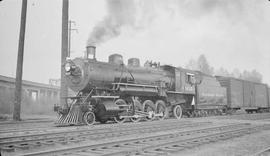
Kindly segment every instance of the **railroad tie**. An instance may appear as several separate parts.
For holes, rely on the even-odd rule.
[[[18,144],[14,145],[15,148],[24,150],[28,150],[30,148],[29,144],[25,143],[26,144]]]
[[[147,150],[143,151],[143,153],[148,154],[153,154],[155,155],[160,154],[162,155],[169,154],[165,151],[163,151],[159,149],[150,149],[152,150]]]
[[[184,149],[186,148],[180,146],[180,147],[166,146],[167,147],[163,147],[157,148],[161,151],[163,151],[169,153],[175,153]]]
[[[6,152],[14,152],[15,150],[15,149],[14,145],[10,145],[6,146],[0,147],[1,151]]]

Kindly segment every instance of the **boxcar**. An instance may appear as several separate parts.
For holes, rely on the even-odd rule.
[[[243,85],[242,81],[234,78],[230,78],[226,77],[216,76],[217,80],[220,82],[221,86],[225,87],[227,90],[227,104],[228,108],[235,109],[240,109],[243,105],[244,101],[243,96]]]
[[[266,84],[259,83],[243,80],[229,77],[217,76],[216,77],[219,82],[220,82],[221,86],[223,86],[227,88],[227,95],[228,107],[231,109],[243,109],[247,112],[259,111],[266,110],[269,108],[269,93],[268,88]]]
[[[262,84],[256,83],[254,84],[255,92],[255,106],[259,108],[260,109],[264,109],[269,107],[268,102],[268,88],[266,84]]]
[[[243,108],[246,110],[256,110],[255,99],[256,93],[255,95],[255,90],[254,83],[247,81],[242,81],[243,85],[243,97],[244,101],[243,104]]]
[[[270,88],[268,88],[268,108],[270,108]]]

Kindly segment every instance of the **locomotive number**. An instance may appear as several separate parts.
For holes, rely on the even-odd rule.
[[[184,87],[186,91],[193,91],[193,88],[190,86],[186,86]]]

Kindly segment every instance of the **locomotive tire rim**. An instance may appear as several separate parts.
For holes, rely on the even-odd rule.
[[[182,116],[182,109],[180,105],[176,105],[173,109],[173,114],[176,119],[180,119]]]
[[[134,111],[138,110],[136,111],[142,111],[143,110],[142,107],[141,103],[137,100],[135,100],[133,101],[134,105]],[[138,118],[131,118],[129,119],[133,122],[138,122],[142,119],[140,117]]]
[[[126,120],[126,118],[120,118],[118,114],[117,116],[113,118],[116,123],[124,123]],[[117,105],[127,105],[126,101],[123,99],[117,99],[114,103]]]
[[[114,121],[117,123],[124,123],[126,120],[126,118],[119,119],[121,118],[118,116],[116,117],[114,117]]]
[[[157,100],[159,101],[156,101],[155,106],[156,104],[156,112],[157,114],[162,113],[163,113],[163,116],[158,116],[157,119],[162,120],[164,120],[166,116],[166,109],[167,111],[165,104],[165,102],[161,100]]]
[[[93,125],[95,121],[95,114],[92,112],[86,112],[83,116],[83,118],[84,122],[88,125]]]
[[[150,100],[146,100],[145,102],[144,100],[143,107],[143,111],[146,112],[157,112],[155,110],[155,106],[153,102]],[[151,118],[147,117],[146,118],[146,119],[151,121],[152,119],[153,121],[154,117],[149,117]]]

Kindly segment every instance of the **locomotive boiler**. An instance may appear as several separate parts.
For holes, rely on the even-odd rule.
[[[162,81],[171,87],[173,79],[171,73],[163,70],[156,64],[154,69],[153,64],[149,63],[149,68],[141,68],[138,64],[138,60],[134,58],[129,60],[129,66],[124,66],[122,56],[118,54],[114,54],[109,57],[109,62],[103,62],[97,61],[94,57],[93,59],[85,58],[77,58],[73,60],[67,60],[67,63],[65,64],[66,74],[66,80],[68,81],[68,85],[72,90],[76,92],[83,91],[88,91],[95,87],[101,87],[99,88],[110,87],[114,83],[120,82],[125,83],[148,84],[154,84],[159,81]],[[89,45],[88,49],[88,53],[93,53],[95,47]]]
[[[128,65],[124,65],[122,56],[118,54],[111,55],[108,62],[97,61],[95,54],[96,47],[88,45],[85,58],[76,58],[72,60],[68,59],[64,66],[66,73],[66,79],[68,87],[78,94],[74,97],[66,97],[71,100],[67,109],[55,108],[61,114],[57,124],[92,124],[96,121],[104,123],[109,120],[113,120],[117,122],[122,122],[129,120],[136,122],[143,119],[149,120],[158,119],[162,120],[166,117],[173,116],[179,119],[183,113],[188,113],[192,108],[192,103],[194,103],[195,91],[195,85],[200,82],[200,78],[196,76],[196,72],[189,70],[166,65],[161,66],[158,62],[147,62],[141,67],[139,60],[134,58],[128,60]],[[90,58],[91,54],[94,57]]]

